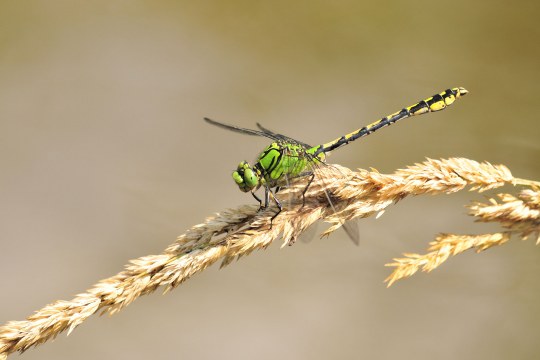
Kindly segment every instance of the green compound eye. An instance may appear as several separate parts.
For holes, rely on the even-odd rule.
[[[237,185],[241,185],[244,181],[242,176],[240,175],[238,171],[234,171],[232,175],[233,178]]]
[[[252,169],[248,167],[248,168],[245,169],[244,174],[244,180],[247,186],[251,188],[253,188],[257,186],[259,181],[258,178]]]
[[[250,191],[259,186],[259,176],[251,167],[245,160],[238,165],[237,170],[232,173],[233,179],[240,189],[241,191],[246,192]]]

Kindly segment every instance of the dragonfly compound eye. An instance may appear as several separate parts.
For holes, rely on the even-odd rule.
[[[237,170],[233,172],[232,176],[235,182],[239,187],[241,191],[246,192],[251,191],[252,189],[257,187],[259,183],[259,179],[257,175],[250,166],[247,162],[243,161],[238,166]]]
[[[256,174],[251,167],[248,166],[244,171],[244,180],[246,184],[250,189],[250,190],[258,186],[259,180],[258,176]]]

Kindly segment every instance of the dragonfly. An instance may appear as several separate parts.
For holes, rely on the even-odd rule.
[[[272,143],[262,150],[256,159],[253,165],[246,161],[240,162],[232,175],[233,180],[242,192],[250,192],[259,204],[259,212],[267,208],[272,200],[279,210],[270,218],[270,224],[281,212],[283,207],[276,195],[280,188],[289,186],[291,179],[303,177],[307,179],[307,183],[302,192],[302,204],[305,205],[305,195],[315,176],[315,170],[320,166],[326,163],[326,155],[331,151],[341,147],[353,141],[371,134],[383,128],[406,118],[414,116],[442,110],[451,105],[458,99],[469,92],[463,87],[455,87],[434,95],[402,109],[361,128],[326,143],[315,146],[311,146],[305,143],[287,136],[272,131],[257,123],[258,130],[244,128],[226,124],[207,118],[203,118],[207,123],[228,130],[247,135],[265,137],[271,139]],[[260,187],[264,188],[264,202],[255,193]],[[354,242],[358,245],[358,240],[353,237],[347,232]],[[330,198],[327,193],[327,198],[333,208]]]

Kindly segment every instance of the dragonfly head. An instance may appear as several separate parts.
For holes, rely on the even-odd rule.
[[[256,189],[261,185],[260,177],[260,173],[256,169],[252,168],[250,164],[244,161],[238,165],[237,170],[233,172],[232,176],[236,184],[237,184],[241,191],[246,192]]]

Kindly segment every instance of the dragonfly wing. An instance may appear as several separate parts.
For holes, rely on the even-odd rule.
[[[358,227],[356,221],[345,221],[340,219],[341,226],[344,230],[353,243],[358,246],[360,241],[360,237]],[[321,162],[316,158],[309,154],[307,154],[310,158],[309,164],[310,164],[312,172],[317,176],[317,171],[320,167],[329,165]],[[336,209],[329,193],[326,189],[328,187],[324,180],[320,177],[319,179],[323,182],[323,190],[330,206],[335,213],[337,213]]]
[[[285,135],[273,132],[273,131],[266,128],[262,125],[258,123],[256,124],[259,129],[266,134],[277,137],[282,140],[286,142],[287,142],[300,145],[305,148],[308,149],[312,147],[312,146],[298,140],[292,138]]]
[[[231,131],[247,135],[258,136],[266,137],[277,141],[282,140],[275,134],[251,129],[243,128],[231,125],[226,124],[213,120],[209,118],[205,117],[204,120],[208,123],[215,126]]]
[[[342,226],[344,230],[348,236],[355,245],[359,246],[360,240],[360,236],[357,222],[354,220],[350,220],[352,221],[346,221],[342,222]]]

